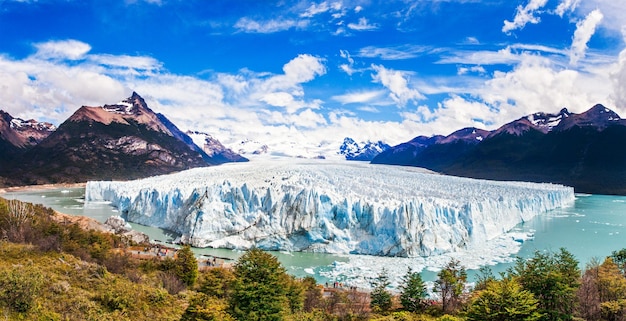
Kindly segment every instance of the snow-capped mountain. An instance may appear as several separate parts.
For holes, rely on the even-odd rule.
[[[226,147],[218,140],[213,137],[207,133],[196,131],[187,131],[186,133],[193,141],[196,145],[200,147],[210,158],[215,159],[219,159],[223,160],[223,163],[230,162],[244,162],[249,160],[234,152],[230,149]]]
[[[11,115],[1,110],[0,111],[0,139],[4,140],[18,148],[29,148],[39,143],[53,132],[56,128],[53,124],[45,122],[40,122],[33,119],[27,120],[12,117]]]
[[[375,142],[370,141],[358,143],[351,138],[345,137],[343,142],[339,149],[339,154],[344,156],[346,160],[370,161],[377,155],[391,147],[381,141]]]
[[[488,179],[551,182],[574,186],[578,192],[609,194],[626,194],[626,121],[613,111],[601,105],[597,105],[581,114],[572,113],[564,108],[558,113],[537,113],[520,118],[491,132],[464,129],[444,138],[433,137],[434,143],[413,148],[407,148],[416,145],[409,142],[395,146],[373,159],[372,163],[409,165],[422,167],[448,174]],[[475,134],[467,135],[470,131]]]
[[[98,107],[82,106],[45,139],[21,155],[14,167],[3,169],[2,176],[7,177],[11,184],[33,184],[63,182],[78,182],[90,179],[130,179],[172,172],[191,168],[223,163],[224,159],[210,157],[194,144],[191,138],[181,131],[163,115],[153,112],[136,92],[119,103]]]
[[[244,249],[255,247],[270,250],[304,251],[416,257],[472,248],[500,236],[518,224],[546,211],[570,204],[574,199],[573,189],[557,185],[513,182],[497,182],[446,176],[411,167],[373,165],[356,162],[301,160],[270,160],[194,169],[173,174],[126,182],[102,181],[89,182],[86,187],[86,201],[111,201],[128,221],[164,228],[181,234],[181,241],[195,246]]]

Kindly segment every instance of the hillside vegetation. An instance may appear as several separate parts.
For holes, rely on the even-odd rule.
[[[52,219],[54,212],[44,207],[0,198],[0,317],[9,320],[282,320],[290,321],[395,320],[626,320],[626,249],[617,251],[603,261],[591,262],[581,273],[576,259],[565,249],[555,252],[538,252],[528,260],[519,259],[510,270],[496,278],[487,268],[483,270],[471,292],[466,289],[467,273],[458,261],[451,260],[439,273],[433,289],[436,297],[430,298],[420,274],[409,270],[400,285],[398,293],[390,293],[389,281],[385,271],[372,281],[372,292],[365,292],[352,288],[322,288],[313,278],[297,279],[289,275],[273,255],[257,249],[250,250],[231,268],[198,269],[198,263],[189,246],[184,246],[172,257],[156,257],[140,260],[126,253],[125,248],[138,245],[119,236],[81,228],[74,224],[62,224]]]

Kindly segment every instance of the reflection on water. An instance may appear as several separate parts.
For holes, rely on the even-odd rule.
[[[528,234],[534,234],[534,238],[523,242],[517,255],[521,257],[530,257],[537,251],[556,251],[563,246],[573,253],[583,266],[593,257],[602,258],[614,251],[626,247],[626,197],[620,196],[592,195],[578,195],[575,202],[571,207],[555,210],[538,216],[534,219],[517,226],[515,231]],[[290,274],[300,277],[312,275],[320,282],[342,281],[361,286],[367,286],[368,279],[376,276],[384,266],[389,271],[392,281],[397,281],[410,266],[415,270],[423,269],[424,280],[434,280],[436,276],[435,268],[441,266],[455,254],[434,258],[386,258],[352,255],[337,255],[314,253],[301,253],[273,252]],[[103,202],[84,202],[84,188],[72,188],[8,193],[1,197],[42,204],[63,213],[87,216],[103,222],[110,216],[119,214],[110,204]],[[495,273],[502,272],[510,267],[514,258],[504,250],[504,257],[496,258],[483,258],[484,250],[479,248],[464,254],[459,258],[469,267],[482,262],[490,262]],[[132,228],[147,234],[151,239],[166,242],[172,242],[178,235],[161,229],[131,223]],[[193,249],[199,255],[212,255],[236,260],[243,252],[224,249]],[[476,272],[470,270],[470,280]]]

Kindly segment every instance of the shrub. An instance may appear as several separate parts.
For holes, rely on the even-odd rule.
[[[17,312],[26,312],[31,308],[38,293],[41,289],[43,282],[43,277],[40,272],[31,267],[18,267],[7,270],[0,271],[0,304],[4,304],[8,308]]]

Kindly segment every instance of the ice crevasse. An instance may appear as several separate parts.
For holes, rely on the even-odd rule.
[[[86,184],[86,201],[110,201],[128,221],[170,230],[181,235],[181,242],[201,247],[248,249],[254,247],[270,250],[303,251],[413,257],[451,252],[489,241],[512,229],[516,225],[544,212],[571,204],[574,200],[573,188],[558,185],[517,182],[501,182],[445,176],[417,168],[346,162],[316,161],[273,161],[229,164],[213,167],[193,169],[178,173],[125,182],[113,181],[93,181]]]

